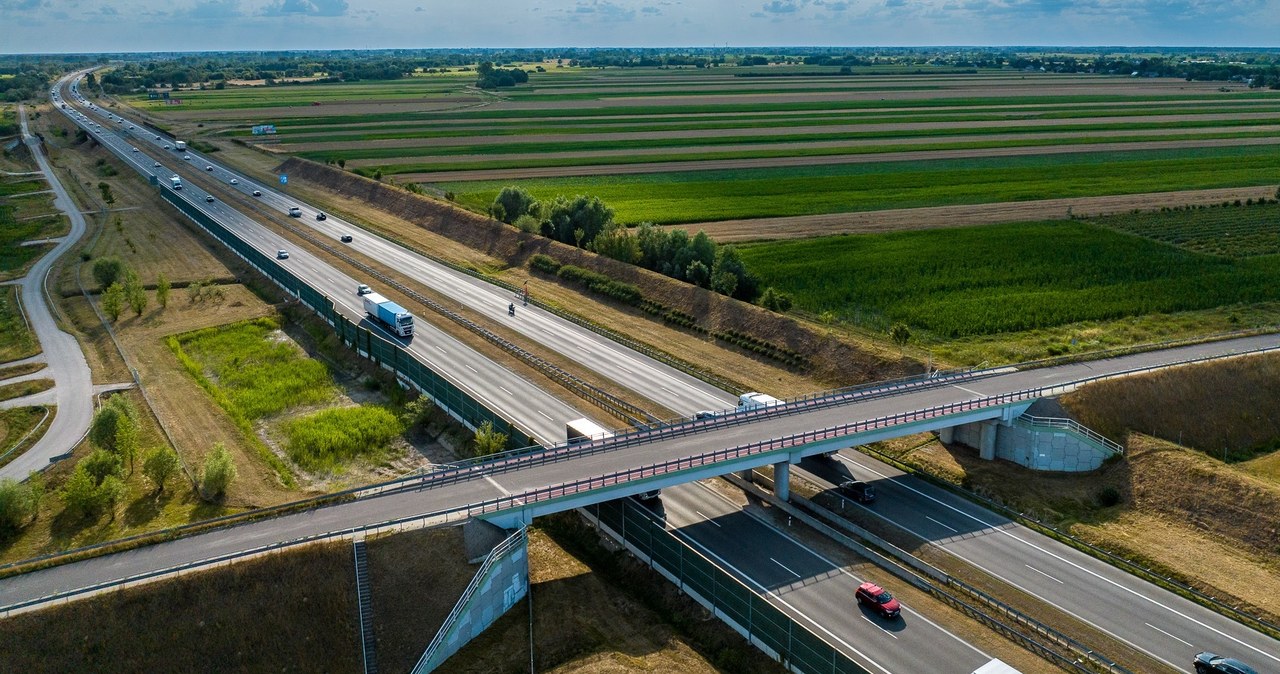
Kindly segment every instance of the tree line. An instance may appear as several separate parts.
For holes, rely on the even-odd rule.
[[[491,206],[490,216],[520,229],[584,249],[748,302],[760,301],[767,309],[786,312],[792,305],[790,296],[773,288],[763,288],[760,279],[749,271],[734,246],[718,244],[702,230],[693,235],[682,229],[664,229],[647,222],[637,226],[634,230],[614,221],[614,211],[597,197],[578,195],[571,198],[562,195],[541,203],[523,188],[509,186],[502,189]]]

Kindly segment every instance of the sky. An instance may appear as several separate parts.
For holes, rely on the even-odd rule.
[[[889,46],[984,45],[1276,47],[1280,40],[1280,0],[603,0],[0,0],[0,53],[327,49],[602,46],[664,47],[683,46]]]

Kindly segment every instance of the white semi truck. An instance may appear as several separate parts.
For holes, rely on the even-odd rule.
[[[174,149],[179,152],[184,152],[187,148],[187,142],[179,140],[175,142]]]
[[[396,303],[376,293],[369,293],[362,296],[364,309],[371,318],[383,324],[396,335],[407,338],[412,338],[414,323],[412,314]]]
[[[170,179],[172,189],[177,190],[181,190],[183,186],[180,176],[174,174]]]
[[[739,395],[739,401],[737,407],[737,411],[744,411],[764,408],[785,404],[781,400],[769,395],[757,392],[751,392]]]

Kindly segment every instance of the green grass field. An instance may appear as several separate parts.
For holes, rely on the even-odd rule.
[[[334,399],[337,392],[327,368],[320,362],[306,357],[291,341],[278,337],[279,324],[272,319],[264,318],[230,326],[206,329],[180,336],[178,341],[183,351],[202,368],[214,386],[224,392],[230,404],[248,419],[259,419],[277,414],[292,407],[324,403]]]
[[[373,406],[359,406],[324,410],[286,423],[283,430],[287,438],[286,450],[291,459],[307,470],[332,470],[342,463],[358,456],[372,456],[401,434],[404,428],[396,416],[384,408]]]
[[[962,159],[958,160],[887,162],[793,168],[687,172],[512,181],[443,182],[438,187],[456,193],[459,203],[483,212],[506,184],[520,185],[542,200],[559,195],[588,194],[598,196],[615,210],[618,221],[629,224],[647,221],[664,224],[743,218],[787,216],[910,207],[998,202],[1271,184],[1280,169],[1280,154],[1272,147],[1263,146]]]
[[[0,290],[0,363],[21,359],[39,353],[40,347],[32,332],[28,328],[19,308],[17,293],[18,286],[2,286]]]
[[[881,235],[842,236],[747,245],[740,248],[745,262],[767,283],[792,294],[798,308],[815,313],[830,311],[844,321],[880,329],[899,320],[939,340],[1022,331],[1088,321],[1280,300],[1280,287],[1272,281],[1280,271],[1280,255],[1235,260],[1195,253],[1081,222],[1068,221],[905,232]]]

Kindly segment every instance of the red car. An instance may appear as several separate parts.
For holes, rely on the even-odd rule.
[[[899,617],[900,611],[900,603],[887,591],[871,582],[864,582],[859,587],[855,594],[859,604],[868,605],[884,617],[890,619]]]

